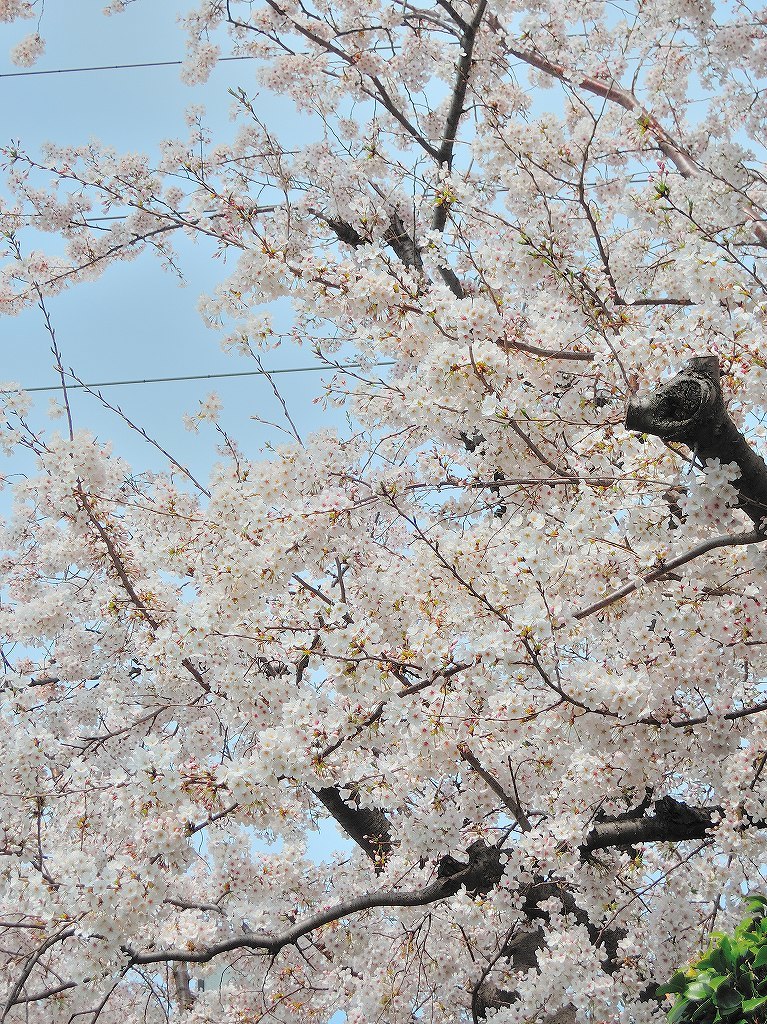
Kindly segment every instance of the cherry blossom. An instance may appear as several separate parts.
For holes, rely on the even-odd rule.
[[[280,345],[280,311],[291,307],[290,338],[327,364],[324,402],[347,413],[348,428],[291,435],[266,456],[246,452],[223,432],[215,393],[192,404],[185,422],[200,438],[224,438],[220,462],[205,482],[169,456],[167,473],[145,473],[70,418],[65,398],[38,421],[18,384],[1,384],[0,443],[8,457],[0,551],[3,763],[0,769],[0,1019],[34,1024],[245,1021],[450,1022],[641,1024],[664,1016],[655,988],[740,917],[743,895],[763,888],[767,782],[764,398],[767,372],[765,12],[740,3],[543,3],[200,0],[179,10],[188,39],[183,79],[202,82],[223,56],[251,56],[259,84],[231,86],[233,130],[220,131],[197,106],[155,156],[57,140],[35,153],[18,141],[5,146],[0,307],[9,317],[34,306],[45,316],[56,295],[152,253],[176,267],[181,235],[211,246],[211,285],[198,310],[225,349],[253,358]],[[287,144],[265,98],[276,92],[313,117],[304,143]],[[0,22],[30,16],[35,5],[0,1]],[[28,64],[42,46],[43,20],[15,57]],[[339,837],[316,856],[315,834]]]
[[[28,67],[34,64],[44,51],[45,47],[45,43],[39,33],[32,33],[23,39],[20,43],[15,46],[11,52],[11,59],[16,66],[24,67]]]

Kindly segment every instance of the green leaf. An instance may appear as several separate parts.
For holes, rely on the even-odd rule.
[[[729,975],[714,974],[707,979],[713,991],[716,991],[721,985],[729,980]]]
[[[689,1018],[690,1022],[700,1022],[700,1024],[711,1024],[717,1012],[710,1000],[705,1000],[699,1004]]]
[[[714,990],[705,978],[700,977],[690,982],[687,987],[685,993],[686,998],[697,1001],[704,1000],[711,996]]]
[[[713,994],[713,1000],[717,1008],[723,1017],[727,1017],[740,1012],[742,1004],[742,996],[731,984],[720,988],[717,992]]]
[[[767,965],[767,944],[759,948],[756,954],[752,965],[755,969]]]
[[[726,974],[730,972],[730,966],[724,954],[720,948],[716,946],[705,958],[708,967],[709,963],[715,970],[721,974]]]
[[[767,1005],[767,996],[761,996],[750,999],[744,1000],[742,1004],[743,1012],[746,1013],[751,1013],[755,1010]]]
[[[676,1024],[678,1022],[683,1020],[688,1007],[691,1005],[691,1001],[681,997],[669,1012],[667,1018],[668,1024]]]
[[[712,966],[704,965],[702,961],[698,964],[697,979],[711,983],[712,979],[718,976],[725,977],[724,975],[718,975],[716,971]]]
[[[733,941],[727,936],[722,936],[719,948],[727,965],[730,969],[734,966],[737,958],[737,954],[735,951]]]
[[[670,981],[665,984],[658,987],[656,991],[656,996],[662,999],[665,995],[672,994],[678,994],[684,992],[687,986],[687,977],[684,971],[679,970],[675,972]]]

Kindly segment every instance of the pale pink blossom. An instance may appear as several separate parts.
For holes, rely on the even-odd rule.
[[[45,51],[45,42],[39,33],[32,33],[26,37],[11,50],[11,59],[14,64],[21,67],[29,67],[33,65]]]

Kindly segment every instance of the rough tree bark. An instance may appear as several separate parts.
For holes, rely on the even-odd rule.
[[[656,386],[653,390],[635,395],[628,404],[625,422],[627,429],[656,436],[667,442],[679,441],[688,446],[703,465],[709,459],[717,459],[723,464],[736,462],[741,473],[735,484],[740,494],[740,506],[759,528],[767,514],[767,464],[751,447],[728,413],[721,386],[719,361],[715,355],[700,355],[690,359],[673,378]]]

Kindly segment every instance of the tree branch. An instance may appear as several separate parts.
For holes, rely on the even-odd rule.
[[[672,379],[655,387],[652,391],[634,395],[628,403],[625,422],[627,429],[657,436],[666,441],[680,441],[693,450],[702,464],[708,459],[717,459],[723,464],[736,462],[741,474],[734,484],[739,490],[739,505],[758,528],[767,514],[767,464],[753,449],[728,414],[722,392],[718,358],[712,354],[691,358]]]
[[[464,886],[470,892],[488,892],[499,881],[503,870],[497,847],[487,847],[481,839],[468,848],[469,860],[467,864],[448,858],[441,859],[437,880],[420,889],[409,891],[390,889],[351,898],[310,916],[282,932],[246,934],[223,940],[198,949],[179,948],[166,950],[139,952],[127,946],[120,947],[128,955],[133,966],[168,962],[189,963],[207,963],[219,955],[241,949],[260,950],[275,956],[285,946],[295,944],[301,937],[325,925],[373,908],[415,907],[424,906],[454,895]]]
[[[70,927],[61,930],[48,937],[28,958],[19,977],[12,986],[4,1007],[0,1021],[5,1021],[11,1009],[19,1000],[20,995],[35,966],[46,951],[58,943],[63,941],[75,934],[75,929]]]
[[[338,787],[334,786],[313,790],[315,795],[347,834],[378,866],[382,865],[392,849],[392,836],[389,822],[384,812],[376,808],[356,807],[349,804],[341,797]]]
[[[451,169],[456,138],[460,119],[464,111],[464,105],[473,58],[473,52],[479,27],[486,11],[487,4],[486,0],[479,0],[472,21],[466,24],[460,43],[461,54],[456,67],[456,75],[452,95],[441,142],[436,159],[439,165],[444,165],[447,170]],[[433,224],[434,230],[442,230],[446,221],[447,208],[444,204],[436,208]]]
[[[464,106],[473,59],[474,48],[479,27],[486,11],[487,0],[479,0],[473,17],[469,23],[459,20],[464,29],[460,42],[460,55],[456,68],[456,74],[449,108],[439,149],[435,157],[437,164],[450,171],[452,167],[455,145],[460,120],[464,112]],[[442,266],[439,271],[445,283],[457,298],[464,297],[464,290],[458,277],[450,266]],[[432,220],[432,230],[442,233],[447,221],[449,203],[443,202],[436,206]]]
[[[696,176],[701,172],[701,167],[666,130],[651,113],[647,111],[632,92],[619,86],[615,82],[590,76],[572,76],[563,65],[557,64],[531,49],[512,46],[504,42],[506,52],[530,66],[568,85],[617,104],[636,116],[643,129],[651,135],[660,151],[673,163],[684,179]],[[753,222],[752,229],[759,245],[767,245],[767,227],[761,218],[761,211],[745,196],[744,211]],[[505,30],[494,16],[490,23],[495,31],[503,36]]]
[[[667,796],[654,802],[654,813],[635,819],[615,819],[597,824],[589,833],[580,849],[582,856],[587,856],[596,850],[631,845],[642,842],[680,842],[704,838],[723,813],[721,807],[694,807]]]
[[[522,830],[526,832],[531,830],[532,825],[524,810],[516,799],[506,792],[500,784],[481,764],[466,743],[461,743],[458,749],[460,755],[485,782],[492,791],[496,794],[513,816]]]
[[[220,955],[242,949],[261,950],[273,956],[286,946],[294,944],[302,937],[325,925],[373,908],[417,907],[431,904],[454,895],[464,886],[470,894],[487,894],[497,885],[503,874],[499,849],[480,840],[470,845],[468,864],[447,856],[441,859],[436,880],[420,889],[408,891],[389,889],[350,898],[312,915],[282,932],[239,935],[195,949],[179,948],[139,952],[127,946],[122,947],[134,966],[169,962],[188,963],[207,963]],[[654,802],[654,813],[635,819],[618,818],[598,823],[588,834],[579,850],[584,859],[596,850],[629,845],[640,842],[678,842],[705,838],[723,812],[720,807],[693,807],[668,796]],[[519,939],[530,946],[531,937],[526,933]],[[767,827],[767,822],[751,822],[752,827]],[[542,889],[539,898],[547,898]],[[572,899],[566,895],[569,908]]]
[[[649,583],[657,581],[676,569],[700,556],[720,547],[748,545],[763,542],[767,537],[762,530],[754,530],[741,534],[719,535],[702,542],[681,555],[667,561],[663,561],[657,568],[607,595],[598,601],[574,613],[573,618],[577,620],[583,619],[613,604]]]

